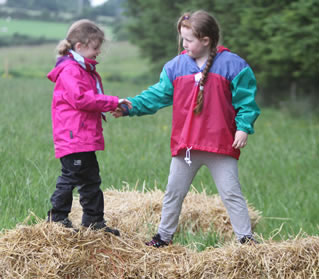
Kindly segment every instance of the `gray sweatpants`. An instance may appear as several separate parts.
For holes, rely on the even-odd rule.
[[[184,161],[185,151],[177,156],[172,158],[166,191],[163,202],[161,221],[158,230],[162,240],[166,241],[170,241],[177,228],[179,217],[184,199],[189,190],[191,183],[197,172],[202,165],[206,165],[210,171],[222,200],[228,212],[233,229],[238,239],[244,236],[252,236],[250,217],[249,218],[247,205],[241,191],[241,186],[239,182],[237,160],[232,157],[213,153],[193,150],[191,153],[191,160],[192,162],[190,166]]]

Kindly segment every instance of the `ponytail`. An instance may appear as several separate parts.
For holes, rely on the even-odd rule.
[[[56,48],[57,50],[58,56],[63,56],[67,55],[72,46],[71,47],[71,43],[66,39],[65,39],[61,41],[60,41]]]

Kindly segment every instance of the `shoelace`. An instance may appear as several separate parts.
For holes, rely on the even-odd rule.
[[[146,243],[148,247],[149,246],[157,247],[165,246],[169,245],[169,242],[164,241],[159,238],[156,236],[154,236],[152,240]]]

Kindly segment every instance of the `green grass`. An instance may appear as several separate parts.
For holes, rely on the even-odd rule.
[[[44,77],[54,63],[54,44],[38,47],[3,49],[0,53],[0,62],[6,57],[9,62],[9,69],[21,73],[18,77],[5,78],[0,76],[1,89],[0,106],[0,229],[12,228],[25,219],[31,211],[43,219],[50,207],[49,199],[54,190],[56,179],[60,171],[60,163],[54,156],[51,129],[50,108],[53,85]],[[256,232],[266,238],[271,238],[280,227],[280,232],[274,239],[286,239],[297,235],[300,230],[311,235],[318,234],[319,224],[318,182],[319,172],[319,127],[318,116],[312,115],[306,118],[291,118],[287,113],[271,109],[262,109],[262,113],[255,126],[256,134],[249,137],[248,146],[243,150],[239,164],[240,178],[244,194],[250,204],[262,212],[264,218],[257,226]],[[148,189],[156,187],[165,190],[170,162],[170,136],[171,108],[165,108],[155,115],[142,117],[114,119],[110,116],[104,126],[106,151],[97,153],[100,165],[103,189],[114,187],[120,189],[127,183],[132,187],[142,188],[144,182]],[[104,81],[103,85],[107,93],[123,97],[135,95],[151,84],[143,83],[140,78],[147,70],[147,62],[137,57],[137,49],[127,43],[111,43],[102,57],[98,70],[104,76],[119,75],[122,80],[118,82]],[[216,235],[199,233],[195,235],[185,231],[175,236],[181,244],[193,246],[202,251],[207,246],[218,245],[223,242]],[[218,193],[207,169],[202,167],[193,182],[194,187],[200,191],[204,188],[208,194]],[[134,82],[134,78],[139,79],[139,83]]]
[[[65,37],[69,24],[65,23],[51,22],[42,21],[26,20],[20,20],[16,19],[8,20],[1,18],[0,21],[0,30],[3,30],[0,33],[0,39],[2,35],[11,36],[17,33],[25,35],[32,37],[44,37],[48,39],[55,39],[59,40]],[[3,32],[6,28],[7,32]]]
[[[6,68],[8,68],[9,74],[13,77],[17,76],[33,78],[45,78],[46,74],[51,70],[55,63],[56,55],[56,44],[36,46],[23,46],[8,48],[1,48],[0,55],[0,76],[4,73]],[[98,59],[99,64],[97,67],[100,75],[105,78],[117,77],[121,80],[121,84],[127,79],[135,79],[144,74],[147,70],[147,65],[146,60],[143,64],[137,54],[137,48],[126,42],[116,42],[108,41],[103,45],[101,54]]]
[[[48,39],[62,40],[66,35],[67,31],[70,26],[70,24],[62,22],[55,22],[32,20],[28,20],[14,19],[8,20],[0,17],[0,40],[2,36],[12,36],[15,34],[25,35],[29,37],[38,38],[40,37]],[[103,28],[107,37],[111,37],[111,28],[103,25]]]
[[[318,202],[319,152],[319,123],[317,117],[301,118],[290,118],[287,114],[270,109],[265,110],[256,124],[256,134],[249,138],[249,146],[243,153],[240,161],[241,179],[247,199],[263,212],[264,218],[258,227],[258,232],[270,234],[284,222],[283,237],[296,234],[300,228],[311,234],[318,233],[319,218],[317,213],[319,208]]]

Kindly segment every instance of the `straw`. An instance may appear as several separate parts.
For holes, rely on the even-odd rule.
[[[162,202],[164,194],[161,190],[156,189],[148,192],[109,190],[104,192],[105,206],[105,215],[109,225],[125,231],[131,231],[145,237],[145,235],[148,237],[154,233],[160,221]],[[179,221],[179,225],[177,231],[186,230],[195,233],[199,231],[206,232],[214,231],[224,239],[229,241],[233,236],[233,232],[228,215],[219,195],[215,195],[209,196],[204,193],[198,193],[190,191],[185,199]],[[77,198],[75,200],[70,218],[75,225],[81,224],[82,209]],[[250,205],[248,205],[249,213],[251,220],[253,229],[261,218],[261,212],[257,211]]]
[[[0,279],[27,278],[53,279],[60,278],[104,278],[117,279],[121,278],[156,279],[251,278],[319,278],[319,237],[299,234],[296,238],[278,242],[271,240],[263,240],[260,235],[261,244],[255,245],[241,245],[231,237],[221,248],[208,248],[202,252],[198,252],[178,244],[174,244],[160,249],[146,246],[144,242],[148,237],[142,233],[150,233],[147,225],[143,225],[143,221],[157,227],[163,193],[157,190],[150,192],[140,193],[136,191],[121,191],[111,190],[104,193],[106,200],[105,205],[109,225],[114,225],[121,230],[121,237],[99,231],[93,231],[79,226],[78,233],[71,229],[67,229],[56,223],[48,223],[38,218],[35,225],[18,225],[15,229],[2,231],[0,235]],[[230,234],[228,230],[228,220],[217,196],[209,196],[190,192],[184,205],[181,221],[187,227],[194,230],[203,229],[211,230],[210,222],[214,222],[214,228],[222,234]],[[81,210],[75,202],[72,214],[73,221],[80,222]],[[250,211],[256,220],[261,217],[259,213],[250,206]],[[222,217],[210,216],[221,213]],[[192,225],[193,220],[197,225]]]

